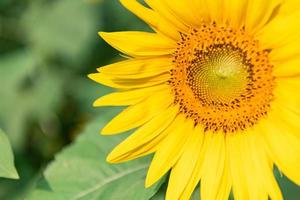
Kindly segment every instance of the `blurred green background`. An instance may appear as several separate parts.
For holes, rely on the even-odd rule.
[[[144,30],[148,30],[147,26],[124,9],[117,0],[0,0],[0,119],[0,128],[7,133],[15,155],[15,164],[20,176],[20,180],[0,179],[0,200],[24,199],[27,193],[31,191],[47,164],[53,159],[55,154],[71,143],[82,131],[86,124],[100,114],[98,110],[91,107],[93,100],[111,90],[88,80],[87,74],[95,72],[96,68],[120,59],[117,52],[107,45],[97,35],[97,31]],[[300,200],[300,189],[279,174],[278,178],[287,200]]]

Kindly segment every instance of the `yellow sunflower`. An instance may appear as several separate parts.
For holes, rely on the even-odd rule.
[[[112,163],[122,162],[155,153],[146,178],[146,187],[151,186],[170,170],[170,175],[166,196],[167,200],[188,200],[196,186],[201,183],[200,195],[202,200],[226,200],[232,190],[236,200],[278,200],[283,198],[273,173],[274,164],[290,179],[300,185],[300,19],[300,3],[295,0],[145,0],[142,4],[135,0],[120,0],[125,7],[147,23],[153,29],[153,33],[133,31],[126,32],[100,33],[102,39],[127,56],[124,61],[99,68],[97,73],[88,76],[95,81],[118,90],[97,100],[94,106],[129,106],[108,123],[101,133],[105,135],[112,135],[135,129],[132,134],[112,151],[107,160]]]

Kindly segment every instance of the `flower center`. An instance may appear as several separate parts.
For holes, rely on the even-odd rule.
[[[273,90],[275,83],[275,79],[272,74],[273,67],[269,62],[269,51],[260,49],[259,42],[246,33],[244,29],[237,30],[230,27],[218,26],[214,23],[210,24],[203,24],[200,28],[192,29],[188,34],[181,34],[181,40],[175,53],[173,59],[174,67],[171,71],[171,78],[169,82],[173,89],[175,96],[175,104],[180,104],[180,111],[188,117],[193,119],[196,125],[202,125],[205,131],[211,131],[216,132],[220,131],[224,133],[242,131],[254,125],[264,116],[268,113],[273,96]]]
[[[238,98],[244,91],[247,86],[248,81],[247,78],[247,69],[243,62],[243,57],[236,51],[229,47],[223,46],[217,47],[216,45],[212,50],[204,54],[200,53],[197,58],[194,62],[187,70],[188,84],[192,90],[196,98],[203,103],[207,105],[219,102],[220,103],[230,103],[234,99]]]

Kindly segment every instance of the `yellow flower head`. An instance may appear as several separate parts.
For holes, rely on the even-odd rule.
[[[102,129],[103,134],[111,135],[137,128],[129,137],[113,150],[107,160],[113,163],[128,161],[151,153],[155,153],[146,178],[146,187],[151,186],[170,170],[170,176],[166,196],[166,200],[188,200],[197,185],[201,182],[201,200],[227,200],[231,189],[236,200],[281,200],[282,195],[273,174],[274,163],[288,178],[300,185],[300,49],[300,4],[295,0],[144,0],[147,6],[142,5],[136,0],[120,0],[124,6],[148,24],[154,31],[153,33],[141,32],[126,32],[100,33],[101,37],[112,46],[129,57],[124,61],[99,68],[97,73],[89,75],[92,80],[119,90],[97,100],[94,106],[129,106]]]

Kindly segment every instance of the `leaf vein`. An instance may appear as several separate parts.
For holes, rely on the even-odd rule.
[[[113,176],[104,181],[97,184],[93,187],[76,195],[73,199],[74,200],[80,199],[81,198],[93,192],[94,192],[98,189],[118,179],[140,170],[146,169],[148,166],[148,164],[144,164],[128,170],[124,171],[120,173],[116,174]]]

